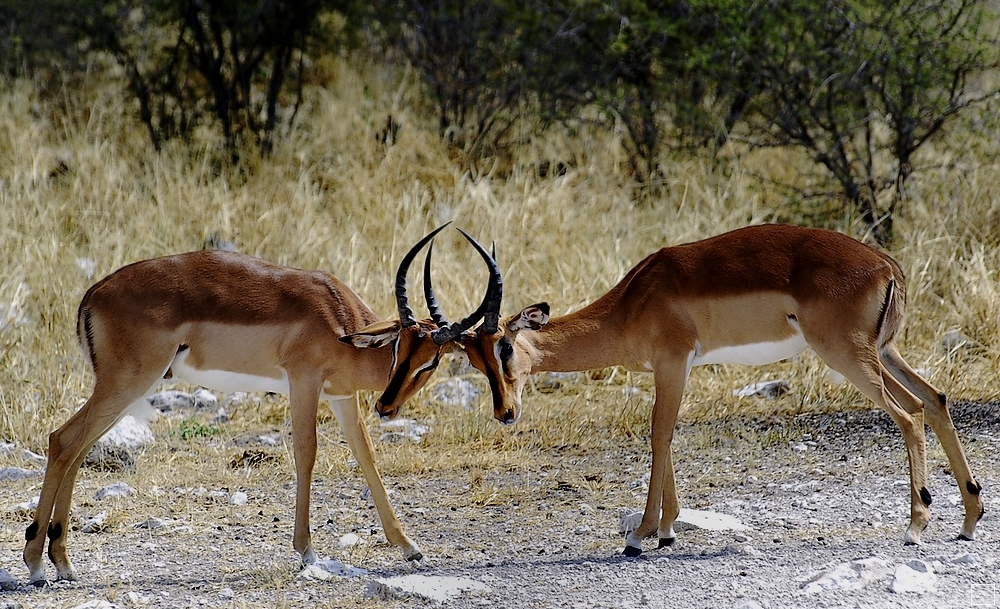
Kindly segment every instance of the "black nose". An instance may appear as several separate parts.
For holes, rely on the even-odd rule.
[[[502,422],[505,424],[511,423],[515,420],[515,416],[513,410],[509,410],[504,413]]]

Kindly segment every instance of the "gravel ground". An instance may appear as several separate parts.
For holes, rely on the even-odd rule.
[[[1000,487],[1000,404],[959,404],[951,409],[975,474],[983,486],[987,509],[973,543],[955,540],[963,515],[958,490],[934,436],[928,433],[933,519],[919,547],[902,546],[908,511],[906,461],[900,434],[885,414],[873,411],[680,425],[673,448],[682,506],[732,515],[751,528],[746,532],[684,531],[673,548],[656,550],[652,540],[638,560],[622,557],[621,513],[643,507],[649,455],[635,444],[613,454],[575,453],[572,448],[554,452],[537,467],[507,464],[488,471],[385,477],[403,524],[427,556],[420,564],[406,564],[385,541],[361,479],[316,479],[313,506],[314,544],[319,552],[367,570],[365,574],[321,580],[301,577],[291,545],[292,484],[285,482],[243,488],[248,502],[234,506],[226,489],[187,488],[183,480],[163,479],[158,488],[107,504],[87,497],[116,478],[82,473],[73,515],[109,512],[105,530],[91,534],[74,531],[69,546],[80,580],[29,589],[20,555],[25,521],[8,510],[4,521],[0,565],[19,581],[18,589],[0,593],[0,608],[103,606],[132,607],[387,607],[438,604],[448,607],[705,607],[910,607],[1000,607],[1000,526],[994,516],[1000,504],[991,491]],[[467,578],[486,585],[489,591],[467,592],[442,602],[375,593],[374,580],[409,574]],[[892,591],[900,565],[928,565],[933,572],[919,581],[931,588],[924,593]],[[862,576],[832,589],[813,592],[812,581],[858,559],[851,572]],[[25,492],[37,492],[38,479],[0,484],[0,509],[25,500]],[[355,533],[363,543],[341,550],[337,543],[347,533]],[[153,516],[161,519],[151,528],[136,526]]]

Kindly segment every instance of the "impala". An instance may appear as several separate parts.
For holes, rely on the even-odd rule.
[[[23,557],[33,584],[46,583],[42,555],[46,534],[50,540],[48,554],[57,571],[57,580],[76,579],[65,547],[72,495],[78,470],[91,446],[131,408],[140,406],[162,378],[176,377],[220,391],[268,391],[288,394],[297,485],[293,545],[306,565],[318,560],[310,541],[309,510],[311,478],[317,450],[316,417],[319,400],[328,400],[368,485],[388,540],[410,560],[422,559],[421,550],[405,535],[392,507],[374,461],[373,446],[357,400],[357,390],[387,388],[377,407],[380,414],[397,412],[399,405],[423,386],[453,340],[480,320],[486,303],[476,313],[456,323],[415,320],[406,296],[406,272],[415,254],[445,226],[426,235],[404,257],[397,272],[396,291],[399,320],[382,321],[360,297],[330,273],[287,268],[239,253],[207,250],[147,260],[125,266],[89,288],[78,309],[77,334],[95,377],[94,391],[83,407],[49,437],[48,464],[34,520],[26,530]],[[475,243],[495,278],[500,275],[487,251]]]
[[[692,366],[722,363],[761,365],[794,356],[809,346],[832,368],[842,374],[892,417],[903,433],[910,467],[910,518],[903,542],[915,545],[930,519],[923,412],[947,455],[964,501],[965,515],[959,538],[970,541],[984,510],[980,484],[974,479],[952,422],[945,395],[919,376],[902,358],[895,343],[904,319],[905,281],[900,267],[891,257],[838,232],[781,225],[765,225],[740,229],[698,242],[661,249],[641,261],[609,292],[576,313],[550,319],[548,303],[538,303],[501,319],[499,313],[500,294],[487,292],[488,307],[481,327],[461,338],[472,365],[487,375],[492,390],[495,417],[503,423],[515,422],[520,415],[522,388],[533,371],[578,371],[618,365],[654,374],[655,398],[651,419],[652,464],[648,495],[641,523],[626,539],[625,555],[639,556],[643,539],[657,534],[660,548],[674,543],[673,523],[679,512],[670,447],[685,384]]]

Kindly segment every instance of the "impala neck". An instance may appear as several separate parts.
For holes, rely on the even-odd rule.
[[[626,363],[621,348],[624,342],[621,330],[613,315],[614,291],[585,308],[568,315],[552,318],[537,331],[524,331],[529,342],[535,348],[533,371],[543,371],[564,372],[597,369]]]

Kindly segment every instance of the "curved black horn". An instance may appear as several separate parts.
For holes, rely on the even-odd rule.
[[[423,284],[425,299],[428,308],[432,319],[440,328],[450,324],[437,302],[433,290],[431,279],[431,261],[434,242],[432,240],[428,247],[428,251],[425,260],[424,269]]]
[[[432,335],[434,342],[439,345],[455,338],[470,328],[487,315],[493,312],[498,320],[500,303],[502,296],[502,278],[498,267],[495,261],[479,243],[462,229],[458,228],[461,233],[475,248],[487,264],[490,274],[489,282],[484,299],[479,307],[469,316],[459,322],[452,323],[435,331]],[[494,324],[492,332],[496,331],[496,319]]]
[[[409,327],[417,323],[412,311],[409,306],[406,291],[406,275],[412,260],[422,247],[451,222],[442,225],[422,238],[416,245],[414,245],[404,257],[399,266],[396,277],[395,290],[398,311],[402,327]]]

